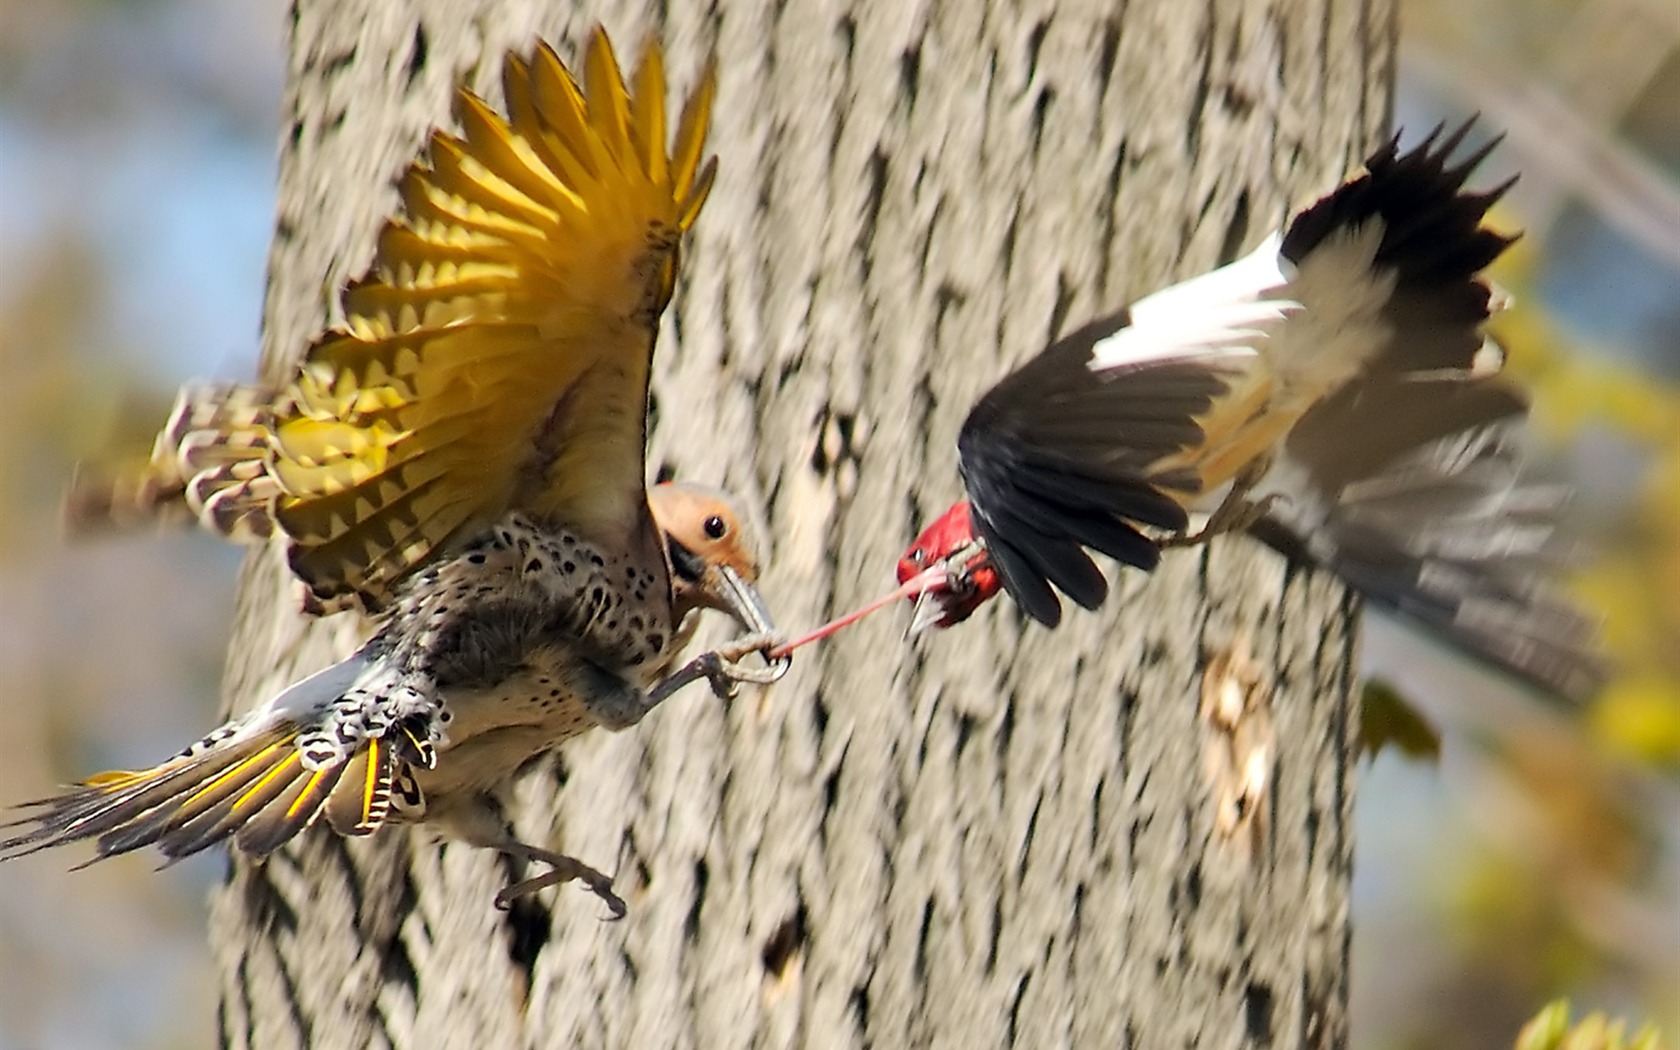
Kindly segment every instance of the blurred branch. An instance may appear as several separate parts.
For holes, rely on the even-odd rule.
[[[1680,270],[1680,187],[1654,164],[1591,123],[1537,82],[1509,80],[1498,73],[1461,62],[1414,41],[1402,43],[1401,54],[1404,69],[1437,90],[1464,98],[1507,134],[1508,145],[1522,156],[1523,167],[1587,203],[1618,233]]]

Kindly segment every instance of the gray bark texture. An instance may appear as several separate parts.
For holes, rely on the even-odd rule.
[[[1359,608],[1338,586],[1238,539],[1170,555],[1155,575],[1125,574],[1107,608],[1045,632],[1000,600],[962,627],[905,645],[906,612],[883,613],[803,657],[781,685],[724,704],[693,688],[624,734],[595,733],[519,784],[518,831],[616,873],[630,916],[612,924],[592,896],[566,886],[507,916],[490,905],[510,871],[498,856],[400,831],[349,844],[320,831],[262,865],[240,857],[212,905],[224,1045],[236,1047],[1335,1047],[1347,1043],[1353,655]],[[1354,166],[1387,125],[1394,52],[1393,0],[1130,0],[733,0],[728,4],[295,0],[266,328],[266,368],[283,370],[335,310],[336,290],[365,268],[400,174],[464,77],[495,100],[503,52],[545,36],[571,59],[598,18],[631,62],[645,33],[662,35],[678,92],[716,52],[718,183],[693,235],[656,368],[653,469],[732,486],[761,504],[775,544],[763,589],[785,627],[803,627],[880,591],[915,529],[959,494],[953,438],[976,395],[1058,331],[1234,255]],[[227,686],[236,710],[343,654],[364,628],[347,616],[305,623],[272,553],[249,565]],[[1229,734],[1201,712],[1203,665],[1247,638],[1270,706]],[[1220,820],[1222,765],[1261,773],[1235,834]]]

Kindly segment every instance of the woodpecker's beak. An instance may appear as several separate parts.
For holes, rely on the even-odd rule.
[[[771,615],[755,587],[733,567],[724,563],[709,563],[679,542],[673,541],[667,545],[675,581],[690,603],[729,614],[750,633],[774,631],[774,624]]]
[[[946,591],[930,589],[922,592],[913,605],[913,618],[906,632],[906,638],[912,638],[931,628],[943,625],[950,613],[945,600]]]

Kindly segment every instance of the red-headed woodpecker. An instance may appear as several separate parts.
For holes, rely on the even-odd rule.
[[[1008,591],[1027,615],[1051,627],[1061,619],[1057,590],[1086,609],[1101,605],[1108,588],[1088,549],[1147,571],[1163,548],[1249,527],[1274,544],[1323,562],[1375,599],[1419,618],[1480,654],[1560,692],[1578,696],[1598,682],[1589,624],[1530,573],[1550,557],[1556,490],[1522,483],[1508,431],[1526,407],[1520,392],[1497,375],[1503,355],[1482,330],[1498,299],[1480,272],[1514,240],[1484,226],[1484,216],[1512,183],[1473,193],[1463,185],[1494,143],[1451,163],[1469,124],[1443,137],[1439,130],[1403,154],[1394,139],[1369,157],[1364,171],[1298,214],[1251,253],[1221,268],[1165,289],[1059,340],[981,397],[958,436],[959,465],[967,496],[926,527],[897,565],[901,594],[918,603],[913,629],[955,625],[1000,591]],[[1187,511],[1211,508],[1207,526],[1190,534]]]

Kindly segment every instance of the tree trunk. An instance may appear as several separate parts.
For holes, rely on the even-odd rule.
[[[1000,600],[963,627],[904,645],[905,611],[881,614],[801,659],[783,684],[725,705],[691,689],[629,732],[586,737],[519,786],[518,830],[615,872],[631,915],[607,924],[595,899],[568,886],[506,916],[490,904],[510,873],[497,856],[398,832],[348,844],[320,831],[260,866],[241,858],[213,904],[223,1043],[234,1047],[1345,1046],[1356,606],[1339,587],[1237,539],[1169,557],[1153,577],[1127,573],[1108,607],[1045,632]],[[1233,256],[1356,163],[1387,123],[1395,38],[1391,0],[905,2],[900,0],[735,0],[723,6],[592,1],[584,14],[517,0],[391,4],[373,0],[295,0],[277,226],[266,320],[268,369],[287,368],[347,280],[365,268],[396,177],[447,107],[457,75],[494,92],[503,51],[544,35],[572,59],[591,18],[603,19],[627,62],[650,27],[670,44],[672,80],[685,89],[709,49],[719,57],[716,190],[693,235],[656,369],[653,468],[741,489],[763,506],[776,544],[762,587],[785,627],[803,626],[879,591],[915,529],[957,494],[953,437],[975,395],[1062,328]],[[237,709],[345,652],[361,628],[346,617],[306,624],[271,555],[249,566],[228,682]],[[1248,720],[1240,747],[1199,711],[1204,656],[1251,640],[1271,706]],[[1235,834],[1220,816],[1220,794],[1249,759],[1263,775]]]

